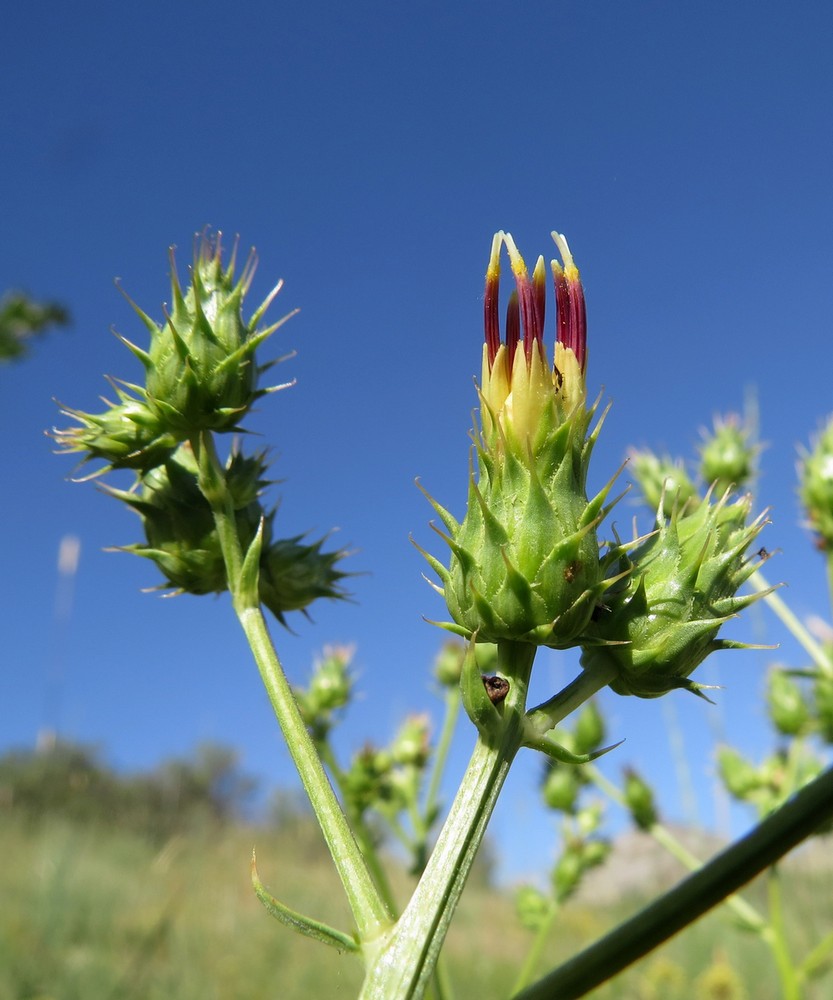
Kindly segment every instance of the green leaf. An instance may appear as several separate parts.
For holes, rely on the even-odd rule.
[[[251,869],[252,884],[257,896],[269,913],[282,923],[299,933],[336,948],[340,952],[356,952],[360,949],[354,937],[299,913],[282,904],[265,889],[257,873],[255,850],[252,854]]]

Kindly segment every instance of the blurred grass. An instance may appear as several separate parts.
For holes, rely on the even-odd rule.
[[[356,996],[362,979],[359,961],[292,934],[268,916],[250,889],[248,866],[252,845],[257,845],[260,876],[274,894],[294,908],[349,930],[351,917],[316,828],[304,817],[275,832],[232,825],[174,837],[162,849],[130,832],[49,819],[32,826],[8,816],[0,819],[0,994],[2,1000],[282,1000]],[[693,998],[778,1000],[779,992],[769,954],[756,939],[732,927],[725,913],[717,912],[593,995],[600,1000],[681,1000]],[[507,997],[530,939],[516,921],[510,896],[481,885],[468,887],[448,942],[447,954],[457,1000]],[[833,862],[791,872],[788,880],[788,927],[800,955],[833,926]],[[544,959],[547,969],[592,940],[642,903],[633,898],[601,907],[587,902],[568,906],[557,923]],[[827,972],[806,995],[811,1000],[833,997],[833,976]],[[408,893],[407,875],[394,878],[402,898]],[[727,961],[741,986],[732,986]]]

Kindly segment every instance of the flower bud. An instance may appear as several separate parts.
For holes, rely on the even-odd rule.
[[[634,770],[628,769],[625,776],[624,795],[625,803],[636,826],[641,830],[646,831],[657,823],[657,813],[652,789]]]
[[[782,670],[775,669],[770,674],[767,693],[767,705],[770,717],[774,725],[782,735],[795,736],[804,730],[809,720],[809,710],[797,683]]]
[[[664,517],[669,517],[675,507],[682,509],[687,503],[691,506],[699,502],[697,490],[689,476],[682,461],[672,459],[668,456],[659,457],[649,450],[632,449],[629,453],[630,469],[639,486],[646,504],[654,510],[661,508]]]
[[[52,432],[62,451],[82,453],[82,463],[96,458],[106,462],[103,470],[129,468],[144,473],[164,463],[178,444],[206,430],[235,431],[255,400],[275,388],[257,389],[257,378],[269,365],[257,367],[254,352],[288,317],[261,331],[257,326],[282,285],[278,284],[247,323],[242,317],[242,303],[252,281],[257,259],[251,254],[238,281],[234,282],[235,253],[226,269],[222,267],[219,233],[214,241],[204,236],[197,248],[190,287],[183,294],[172,257],[172,310],[160,327],[132,301],[131,305],[151,334],[148,351],[120,338],[145,367],[145,386],[111,380],[119,402],[104,401],[109,408],[98,415],[64,407],[62,412],[76,421],[78,426]]]
[[[259,588],[261,601],[275,616],[281,624],[286,625],[285,614],[290,611],[304,611],[315,600],[320,598],[343,599],[346,593],[341,582],[348,574],[336,569],[335,564],[347,554],[344,550],[332,552],[322,551],[323,539],[305,544],[300,534],[292,538],[275,541],[264,548],[261,558]]]
[[[550,365],[544,344],[545,268],[541,257],[531,278],[511,236],[500,231],[495,237],[486,278],[485,309],[486,332],[480,389],[480,431],[474,433],[477,473],[470,471],[467,513],[461,524],[435,501],[431,501],[447,531],[439,532],[452,550],[448,569],[431,556],[426,557],[443,582],[443,594],[454,622],[446,627],[469,638],[475,632],[478,642],[521,641],[560,648],[574,644],[585,628],[597,598],[604,588],[595,531],[610,484],[589,502],[585,490],[588,462],[599,428],[587,435],[595,407],[586,408],[586,320],[582,284],[564,238],[553,234],[565,265],[552,262],[558,315],[554,362]],[[507,247],[517,289],[510,300],[503,343],[498,316],[499,257],[502,245]]]
[[[604,805],[599,801],[595,801],[581,807],[575,815],[577,829],[583,836],[587,837],[598,830],[602,824],[604,816]]]
[[[309,695],[319,712],[332,712],[345,706],[350,699],[352,684],[349,668],[353,650],[345,647],[325,647],[323,659],[316,663],[309,690]]]
[[[800,497],[807,516],[808,525],[815,534],[818,547],[827,552],[833,551],[833,416],[819,435],[812,450],[804,455],[800,468]]]
[[[61,453],[81,453],[81,463],[100,459],[106,464],[97,474],[114,469],[132,469],[144,473],[162,464],[177,447],[178,439],[166,430],[163,422],[144,400],[133,396],[117,385],[112,383],[119,400],[117,404],[105,399],[108,409],[97,415],[65,407],[61,413],[77,421],[78,426],[52,430],[51,435],[57,443]]]
[[[221,592],[228,588],[225,565],[211,507],[199,489],[197,463],[189,444],[184,444],[162,465],[150,471],[144,478],[138,493],[106,488],[109,494],[124,501],[140,515],[148,544],[134,544],[120,549],[153,560],[175,592],[198,594]],[[226,471],[230,491],[235,498],[235,514],[242,545],[247,548],[256,534],[263,512],[257,497],[265,468],[264,455],[247,458],[234,454],[229,460]]]
[[[125,340],[126,344],[144,365],[146,373],[146,400],[168,431],[182,439],[206,430],[221,431],[235,430],[256,399],[271,390],[257,388],[258,368],[255,363],[255,351],[288,317],[261,331],[256,328],[281,286],[280,282],[247,322],[242,318],[242,304],[251,284],[256,266],[256,257],[251,254],[238,281],[234,280],[236,248],[227,267],[223,269],[220,234],[214,240],[204,235],[196,249],[190,287],[183,293],[171,254],[171,279],[172,307],[163,325],[158,325],[137,306],[131,303],[150,334],[150,347],[146,351]]]
[[[577,768],[567,765],[554,764],[547,772],[542,788],[542,794],[544,801],[548,808],[569,814],[573,813],[577,802],[582,783]]]
[[[522,926],[531,932],[537,932],[544,924],[551,914],[552,902],[539,890],[527,884],[518,888],[515,895],[515,909]]]
[[[606,594],[587,632],[595,644],[584,644],[581,664],[616,668],[617,675],[610,685],[614,692],[654,698],[680,686],[697,694],[698,688],[688,677],[710,652],[724,648],[746,648],[740,643],[716,638],[721,625],[764,594],[735,595],[738,589],[761,564],[744,556],[765,522],[763,514],[747,526],[752,499],[746,496],[730,504],[724,495],[716,504],[707,499],[691,511],[674,510],[667,520],[658,509],[658,529],[646,538],[630,544],[638,547],[628,555],[626,546],[619,546],[620,567],[628,575]]]
[[[813,692],[816,720],[821,737],[828,743],[833,743],[833,678],[825,675],[820,675],[815,679]]]
[[[372,807],[382,807],[391,802],[394,793],[390,783],[390,775],[393,763],[389,753],[369,745],[354,755],[350,767],[344,777],[344,793],[349,808],[360,814]]]
[[[604,740],[605,736],[604,720],[594,699],[585,703],[577,717],[573,731],[574,743],[573,751],[578,754],[588,754],[599,748]]]
[[[584,871],[582,851],[583,845],[580,841],[567,843],[564,849],[557,861],[552,874],[552,880],[558,902],[563,904],[577,889]]]
[[[742,757],[734,748],[727,746],[719,747],[717,754],[718,772],[728,792],[735,798],[739,800],[746,800],[750,798],[764,786],[765,781],[756,768]]]
[[[586,839],[575,838],[568,841],[553,870],[552,879],[558,902],[563,903],[576,891],[585,873],[590,869],[604,862],[610,853],[610,843],[600,839]]]
[[[441,686],[451,688],[458,688],[466,653],[465,647],[458,642],[449,641],[444,643],[434,663],[434,676]]]
[[[395,763],[417,768],[424,767],[430,755],[430,720],[426,714],[409,716],[401,725],[390,748],[391,755]]]
[[[147,472],[138,493],[107,487],[106,491],[135,510],[142,519],[147,543],[122,546],[121,550],[153,560],[177,593],[203,594],[228,590],[224,559],[211,507],[199,487],[197,463],[189,444],[185,443],[162,465]],[[266,514],[258,498],[267,481],[265,452],[248,457],[234,452],[226,464],[225,479],[235,512],[237,530],[242,549],[247,550],[262,522],[263,536],[259,577],[259,598],[285,626],[285,612],[305,609],[318,597],[342,598],[345,594],[339,582],[347,575],[334,567],[345,552],[322,552],[323,539],[312,543],[302,543],[302,536],[274,541],[272,528],[275,512]]]
[[[721,496],[729,489],[742,490],[755,474],[755,463],[759,447],[750,444],[750,432],[737,415],[732,414],[725,419],[715,418],[713,431],[704,433],[704,441],[700,448],[700,472],[704,483],[711,488],[716,496]]]

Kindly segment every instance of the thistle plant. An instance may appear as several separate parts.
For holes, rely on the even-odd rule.
[[[552,365],[544,341],[546,268],[539,256],[532,278],[511,236],[500,231],[494,238],[486,279],[485,302],[485,338],[479,394],[481,428],[473,432],[478,474],[470,474],[466,516],[461,523],[435,501],[431,501],[445,527],[452,560],[447,570],[437,559],[428,559],[443,581],[442,592],[454,621],[448,629],[487,642],[511,641],[562,648],[572,646],[587,626],[595,606],[607,585],[599,558],[596,529],[606,513],[603,506],[613,481],[589,501],[586,495],[587,471],[601,422],[588,434],[597,405],[587,408],[585,375],[587,358],[585,302],[579,274],[563,235],[552,234],[565,263],[551,262],[559,321]],[[500,251],[506,245],[516,288],[510,297],[503,340],[499,320]]]
[[[445,721],[433,749],[425,717],[409,716],[387,747],[365,745],[344,765],[337,758],[329,735],[352,698],[348,652],[330,648],[315,668],[308,687],[291,690],[263,613],[268,608],[279,623],[321,598],[344,597],[343,553],[293,532],[282,538],[276,510],[265,505],[268,465],[265,451],[247,455],[237,442],[220,458],[218,437],[242,434],[252,405],[283,386],[259,387],[268,368],[257,354],[284,321],[261,326],[280,283],[246,321],[242,310],[255,268],[252,256],[235,279],[235,256],[224,266],[219,239],[198,242],[189,284],[182,289],[172,257],[171,304],[160,324],[131,302],[149,337],[147,347],[122,339],[144,371],[142,383],[111,380],[115,397],[100,413],[64,408],[73,425],[54,432],[60,450],[101,464],[92,477],[128,469],[136,477],[131,487],[105,490],[139,516],[145,540],[122,548],[155,563],[168,589],[195,594],[228,591],[354,914],[354,927],[341,930],[294,911],[266,891],[252,862],[254,889],[272,914],[294,930],[355,956],[365,964],[365,1000],[450,996],[439,958],[447,931],[505,779],[520,750],[538,751],[551,766],[545,792],[573,829],[567,849],[553,870],[551,899],[527,899],[526,912],[548,920],[607,852],[598,808],[579,806],[580,794],[594,773],[592,762],[607,750],[601,718],[587,701],[607,685],[619,694],[653,699],[680,688],[699,693],[693,672],[712,651],[743,646],[722,634],[723,625],[756,600],[778,596],[758,577],[767,551],[755,548],[766,519],[738,489],[753,468],[754,450],[739,428],[726,424],[702,450],[702,492],[679,463],[640,453],[633,464],[652,500],[656,520],[650,533],[623,543],[605,523],[617,469],[595,495],[587,495],[589,464],[607,412],[587,400],[587,313],[581,278],[565,237],[552,233],[560,259],[549,264],[556,312],[552,347],[546,330],[547,270],[542,257],[530,272],[511,235],[501,231],[493,239],[486,275],[481,373],[464,512],[459,517],[430,497],[447,551],[443,559],[424,551],[451,619],[442,624],[466,644],[444,647],[435,669],[445,705]],[[729,867],[706,865],[694,887],[684,884],[664,912],[665,929],[683,926],[805,836],[833,812],[825,777],[813,781],[761,825],[765,858],[740,844]],[[613,943],[606,940],[531,987],[522,975],[523,997],[578,996],[572,983],[612,974],[659,941],[650,913]],[[472,758],[432,848],[433,830],[440,817],[439,780],[460,705],[475,727]],[[575,678],[536,707],[526,705],[535,656],[541,647],[575,651],[582,660]],[[411,899],[399,909],[383,869],[377,832],[383,824],[406,845],[417,882]],[[805,461],[811,524],[824,536],[824,460]],[[639,825],[654,829],[656,817],[648,787],[629,776],[623,796]],[[779,725],[803,731],[802,703],[780,681]],[[816,658],[817,717],[830,731],[830,671]],[[499,316],[500,259],[506,249],[514,286],[502,329]],[[578,711],[573,728],[563,721]]]

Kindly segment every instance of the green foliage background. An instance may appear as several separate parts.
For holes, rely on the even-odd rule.
[[[80,747],[61,747],[54,756],[31,754],[6,755],[0,762],[0,900],[0,1000],[255,1000],[355,996],[361,984],[362,969],[356,960],[294,935],[271,919],[253,895],[248,877],[251,848],[257,847],[259,873],[267,886],[290,906],[347,929],[351,919],[317,827],[305,810],[283,797],[269,824],[254,826],[241,819],[251,788],[228,749],[203,747],[189,760],[166,764],[144,777],[119,778]],[[734,928],[726,912],[717,911],[625,974],[592,994],[601,1000],[681,1000],[724,997],[777,1000],[777,984],[759,941]],[[457,999],[507,997],[530,940],[515,918],[510,894],[489,886],[487,868],[467,888],[446,949]],[[833,921],[833,863],[809,869],[799,856],[787,884],[790,937],[802,951]],[[543,956],[547,966],[565,958],[642,905],[655,887],[645,886],[645,894],[597,905],[587,893],[566,905]],[[182,779],[179,810],[157,794],[174,773]],[[812,1000],[833,996],[833,976],[829,971],[813,984]],[[393,861],[393,881],[399,898],[406,898],[411,880]],[[598,872],[605,879],[616,879],[615,866]],[[142,810],[135,804],[149,788]]]

